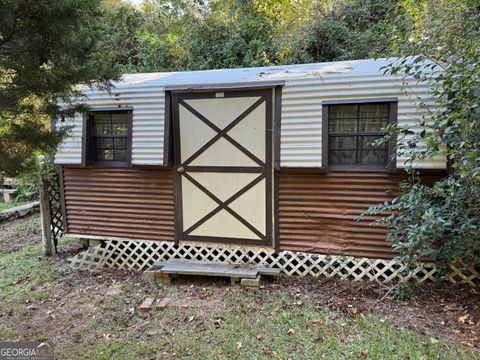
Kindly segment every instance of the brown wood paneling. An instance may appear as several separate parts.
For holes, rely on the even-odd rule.
[[[361,222],[352,220],[371,205],[390,200],[398,189],[399,183],[406,175],[395,175],[379,172],[331,172],[323,174],[319,173],[287,173],[281,172],[279,190],[279,228],[280,250],[287,250],[328,254],[336,254],[375,258],[392,258],[394,254],[390,245],[386,240],[386,227],[371,224],[372,218]],[[424,181],[429,182],[433,180],[432,176],[426,176]]]
[[[69,233],[76,234],[121,237],[136,239],[159,240],[174,241],[174,194],[172,169],[116,168],[95,168],[63,167],[63,174],[66,218]]]

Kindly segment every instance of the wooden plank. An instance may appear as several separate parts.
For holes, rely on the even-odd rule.
[[[258,268],[258,271],[259,275],[270,276],[279,276],[281,271],[280,269],[276,268]]]
[[[163,273],[185,275],[194,275],[217,276],[244,278],[255,278],[259,275],[279,276],[280,271],[279,269],[275,269],[243,266],[230,264],[212,263],[203,263],[176,261],[165,261],[163,262],[158,262],[154,263],[153,268],[158,269]]]

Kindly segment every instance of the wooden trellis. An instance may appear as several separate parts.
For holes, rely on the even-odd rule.
[[[50,211],[50,216],[51,228],[52,240],[55,248],[55,252],[57,252],[58,240],[63,235],[64,231],[64,226],[62,208],[61,200],[60,181],[60,177],[58,173],[52,175],[48,184],[49,205]]]
[[[403,265],[394,260],[359,258],[344,256],[325,255],[285,251],[277,253],[269,249],[242,246],[185,244],[178,245],[172,242],[107,240],[96,246],[69,259],[72,266],[79,269],[96,270],[106,267],[138,271],[145,270],[157,261],[178,260],[227,263],[234,264],[254,264],[281,269],[283,273],[288,275],[320,277],[335,277],[346,280],[361,281],[376,281],[387,283],[398,280],[405,280],[404,269]],[[458,264],[452,267],[452,273],[444,278],[453,283],[466,283],[472,286],[477,286],[480,282],[480,272],[475,267]],[[433,264],[420,263],[410,276],[418,282],[434,280],[437,270]]]
[[[40,187],[39,191],[42,226],[42,233],[43,251],[44,255],[51,255],[52,251],[52,242],[57,253],[58,240],[64,234],[64,225],[61,199],[60,182],[60,177],[58,173],[53,173],[47,179],[44,175],[40,177]]]

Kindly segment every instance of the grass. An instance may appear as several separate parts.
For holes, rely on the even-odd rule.
[[[70,347],[61,353],[66,357],[80,359],[139,359],[143,358],[190,359],[355,359],[363,358],[376,359],[474,359],[476,354],[464,346],[423,336],[410,331],[397,329],[387,322],[382,322],[370,315],[359,315],[352,318],[324,309],[317,309],[312,301],[307,300],[300,306],[291,306],[288,297],[266,296],[260,291],[232,291],[225,297],[223,306],[205,311],[201,309],[193,309],[186,312],[172,306],[164,312],[145,317],[143,331],[137,331],[138,322],[121,317],[115,309],[121,301],[121,297],[110,298],[103,309],[105,316],[101,323],[103,329],[116,338],[109,340],[86,338],[80,346]],[[79,332],[86,334],[99,322],[93,322]],[[258,304],[258,298],[264,299]]]
[[[400,329],[372,314],[346,314],[317,306],[315,299],[309,297],[293,298],[288,289],[273,291],[232,287],[219,282],[203,285],[194,281],[165,287],[144,285],[134,277],[112,278],[107,274],[87,274],[66,272],[62,258],[47,259],[41,258],[39,245],[30,245],[10,253],[0,253],[0,339],[28,339],[55,340],[56,358],[66,359],[305,359],[480,359],[477,352],[459,343],[433,338],[405,329]],[[172,301],[165,311],[142,313],[137,309],[144,296],[169,297]],[[24,225],[31,228],[38,226],[37,222],[25,220]],[[64,285],[71,278],[71,286]]]

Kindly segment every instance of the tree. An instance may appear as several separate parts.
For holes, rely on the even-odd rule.
[[[49,130],[49,115],[57,114],[59,108],[58,103],[69,104],[73,98],[78,97],[81,93],[74,87],[77,83],[92,86],[110,87],[110,80],[119,78],[120,69],[101,42],[108,34],[102,21],[104,12],[100,0],[77,0],[67,1],[45,0],[7,0],[2,2],[0,17],[0,172],[15,175],[27,169],[35,151],[48,151],[54,149],[63,135]]]

